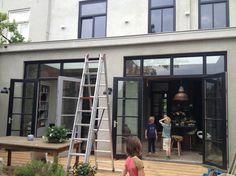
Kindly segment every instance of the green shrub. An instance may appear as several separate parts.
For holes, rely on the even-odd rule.
[[[90,165],[90,163],[79,163],[79,164],[76,168],[76,172],[77,176],[95,176],[96,172],[95,168]]]
[[[48,142],[53,143],[59,143],[64,142],[67,138],[67,134],[68,130],[63,127],[60,127],[55,126],[51,127],[48,127],[47,131],[46,136],[48,140]]]
[[[41,161],[35,161],[37,160],[30,162],[25,165],[16,167],[15,171],[14,172],[14,176],[65,176],[66,174],[66,173],[63,168],[64,167],[60,165],[56,162],[52,163],[45,163]],[[56,159],[55,161],[57,161]]]

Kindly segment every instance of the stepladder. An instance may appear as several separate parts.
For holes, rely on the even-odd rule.
[[[90,163],[90,157],[92,152],[94,153],[95,165],[96,169],[102,169],[114,171],[114,165],[112,139],[112,132],[111,121],[109,96],[110,88],[108,88],[107,68],[105,55],[100,54],[98,59],[90,59],[88,55],[86,55],[81,80],[79,93],[75,115],[74,120],[73,128],[70,140],[70,145],[68,153],[68,157],[67,161],[66,168],[68,172],[72,170],[72,157],[80,157],[80,162],[86,163]],[[74,145],[76,141],[82,141],[79,151],[74,151]]]

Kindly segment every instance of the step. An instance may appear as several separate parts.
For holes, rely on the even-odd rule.
[[[95,120],[100,121],[100,120],[107,121],[108,121],[108,118],[95,118]]]
[[[98,60],[88,60],[87,63],[98,63],[100,61]]]
[[[75,138],[72,140],[83,141],[87,141],[89,139],[87,138]]]
[[[110,160],[96,160],[96,162],[101,163],[112,163],[112,161]]]
[[[75,125],[80,126],[87,126],[87,127],[91,125],[89,124],[78,123]]]
[[[95,97],[93,96],[83,96],[81,97],[80,98],[80,99],[87,100],[93,99]]]
[[[95,84],[84,84],[83,87],[95,87],[97,85]]]
[[[99,170],[109,171],[113,171],[114,173],[114,169],[110,168],[100,167],[96,168]]]
[[[107,107],[95,107],[98,109],[107,109]]]
[[[96,153],[111,153],[111,151],[105,150],[95,150]]]
[[[99,73],[97,72],[86,72],[85,75],[97,75]]]
[[[94,131],[100,131],[105,132],[109,132],[109,129],[94,129]]]

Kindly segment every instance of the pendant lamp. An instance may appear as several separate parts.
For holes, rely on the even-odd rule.
[[[188,101],[189,100],[188,96],[184,91],[184,90],[183,86],[180,86],[178,91],[175,95],[173,99],[175,101]]]

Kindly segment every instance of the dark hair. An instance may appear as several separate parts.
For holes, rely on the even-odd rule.
[[[126,141],[126,151],[128,156],[140,156],[142,153],[142,145],[138,137],[136,136],[129,136]]]

